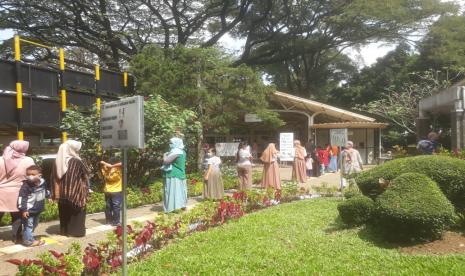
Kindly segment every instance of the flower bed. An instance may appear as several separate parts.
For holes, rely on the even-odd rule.
[[[145,205],[161,202],[162,196],[163,183],[161,179],[155,181],[148,186],[140,187],[129,187],[127,193],[127,204],[128,208],[134,208]],[[90,193],[88,202],[86,208],[87,213],[90,214],[104,211],[105,205],[104,193],[100,192],[93,192]],[[202,195],[203,189],[203,179],[201,174],[192,174],[188,176],[188,196],[193,197]],[[40,221],[44,222],[58,219],[58,208],[56,204],[49,204],[46,202],[45,210],[40,214]],[[234,189],[238,187],[238,181],[235,175],[226,175],[223,177],[225,189]],[[8,225],[12,222],[10,216],[4,216],[0,222],[0,226]]]
[[[135,261],[150,252],[161,248],[174,239],[184,237],[194,232],[221,225],[230,220],[237,219],[248,213],[280,203],[292,201],[299,198],[299,191],[296,183],[284,183],[281,191],[265,190],[252,190],[245,192],[237,192],[219,201],[203,201],[187,212],[171,214],[159,214],[154,221],[148,221],[144,224],[139,223],[128,227],[128,246],[131,250],[128,255],[130,261]],[[107,240],[94,244],[89,244],[84,250],[84,254],[74,254],[82,257],[82,270],[85,275],[100,275],[114,272],[121,266],[122,254],[122,228],[119,227],[109,234]],[[37,260],[9,260],[9,262],[18,265],[20,275],[31,275],[26,272],[47,275],[77,275],[75,262],[67,262],[61,261],[70,258],[70,253],[63,254],[52,251],[48,254],[41,254]],[[67,252],[75,252],[75,248]]]

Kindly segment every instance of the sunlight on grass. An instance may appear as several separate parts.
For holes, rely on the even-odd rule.
[[[130,266],[130,275],[199,275],[252,275],[256,274],[271,275],[296,275],[323,274],[327,275],[392,274],[414,275],[423,274],[437,274],[460,275],[465,273],[465,255],[440,257],[436,256],[410,256],[400,254],[397,249],[384,246],[375,235],[365,229],[344,229],[337,217],[337,199],[317,199],[285,204],[248,215],[238,220],[205,232],[196,233],[182,241],[178,241],[155,253],[144,261]]]

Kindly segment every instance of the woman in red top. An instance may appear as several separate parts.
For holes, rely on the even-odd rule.
[[[320,170],[322,175],[324,174],[329,164],[329,154],[327,150],[320,147],[317,148],[317,149],[319,161],[320,161]]]

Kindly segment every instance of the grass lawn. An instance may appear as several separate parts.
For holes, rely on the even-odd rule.
[[[435,256],[413,256],[401,254],[398,250],[375,242],[376,238],[371,232],[365,229],[343,229],[337,220],[337,199],[319,199],[301,201],[274,207],[248,215],[238,220],[205,232],[199,232],[181,241],[178,241],[155,253],[142,262],[131,265],[129,269],[129,275],[285,275],[333,274],[340,275],[378,274],[385,275],[465,275],[465,255]]]

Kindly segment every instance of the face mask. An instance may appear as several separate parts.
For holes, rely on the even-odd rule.
[[[213,157],[213,154],[209,152],[208,154],[207,152],[207,157]]]
[[[40,182],[41,178],[40,176],[26,176],[27,180],[32,181],[30,182],[36,183]]]

